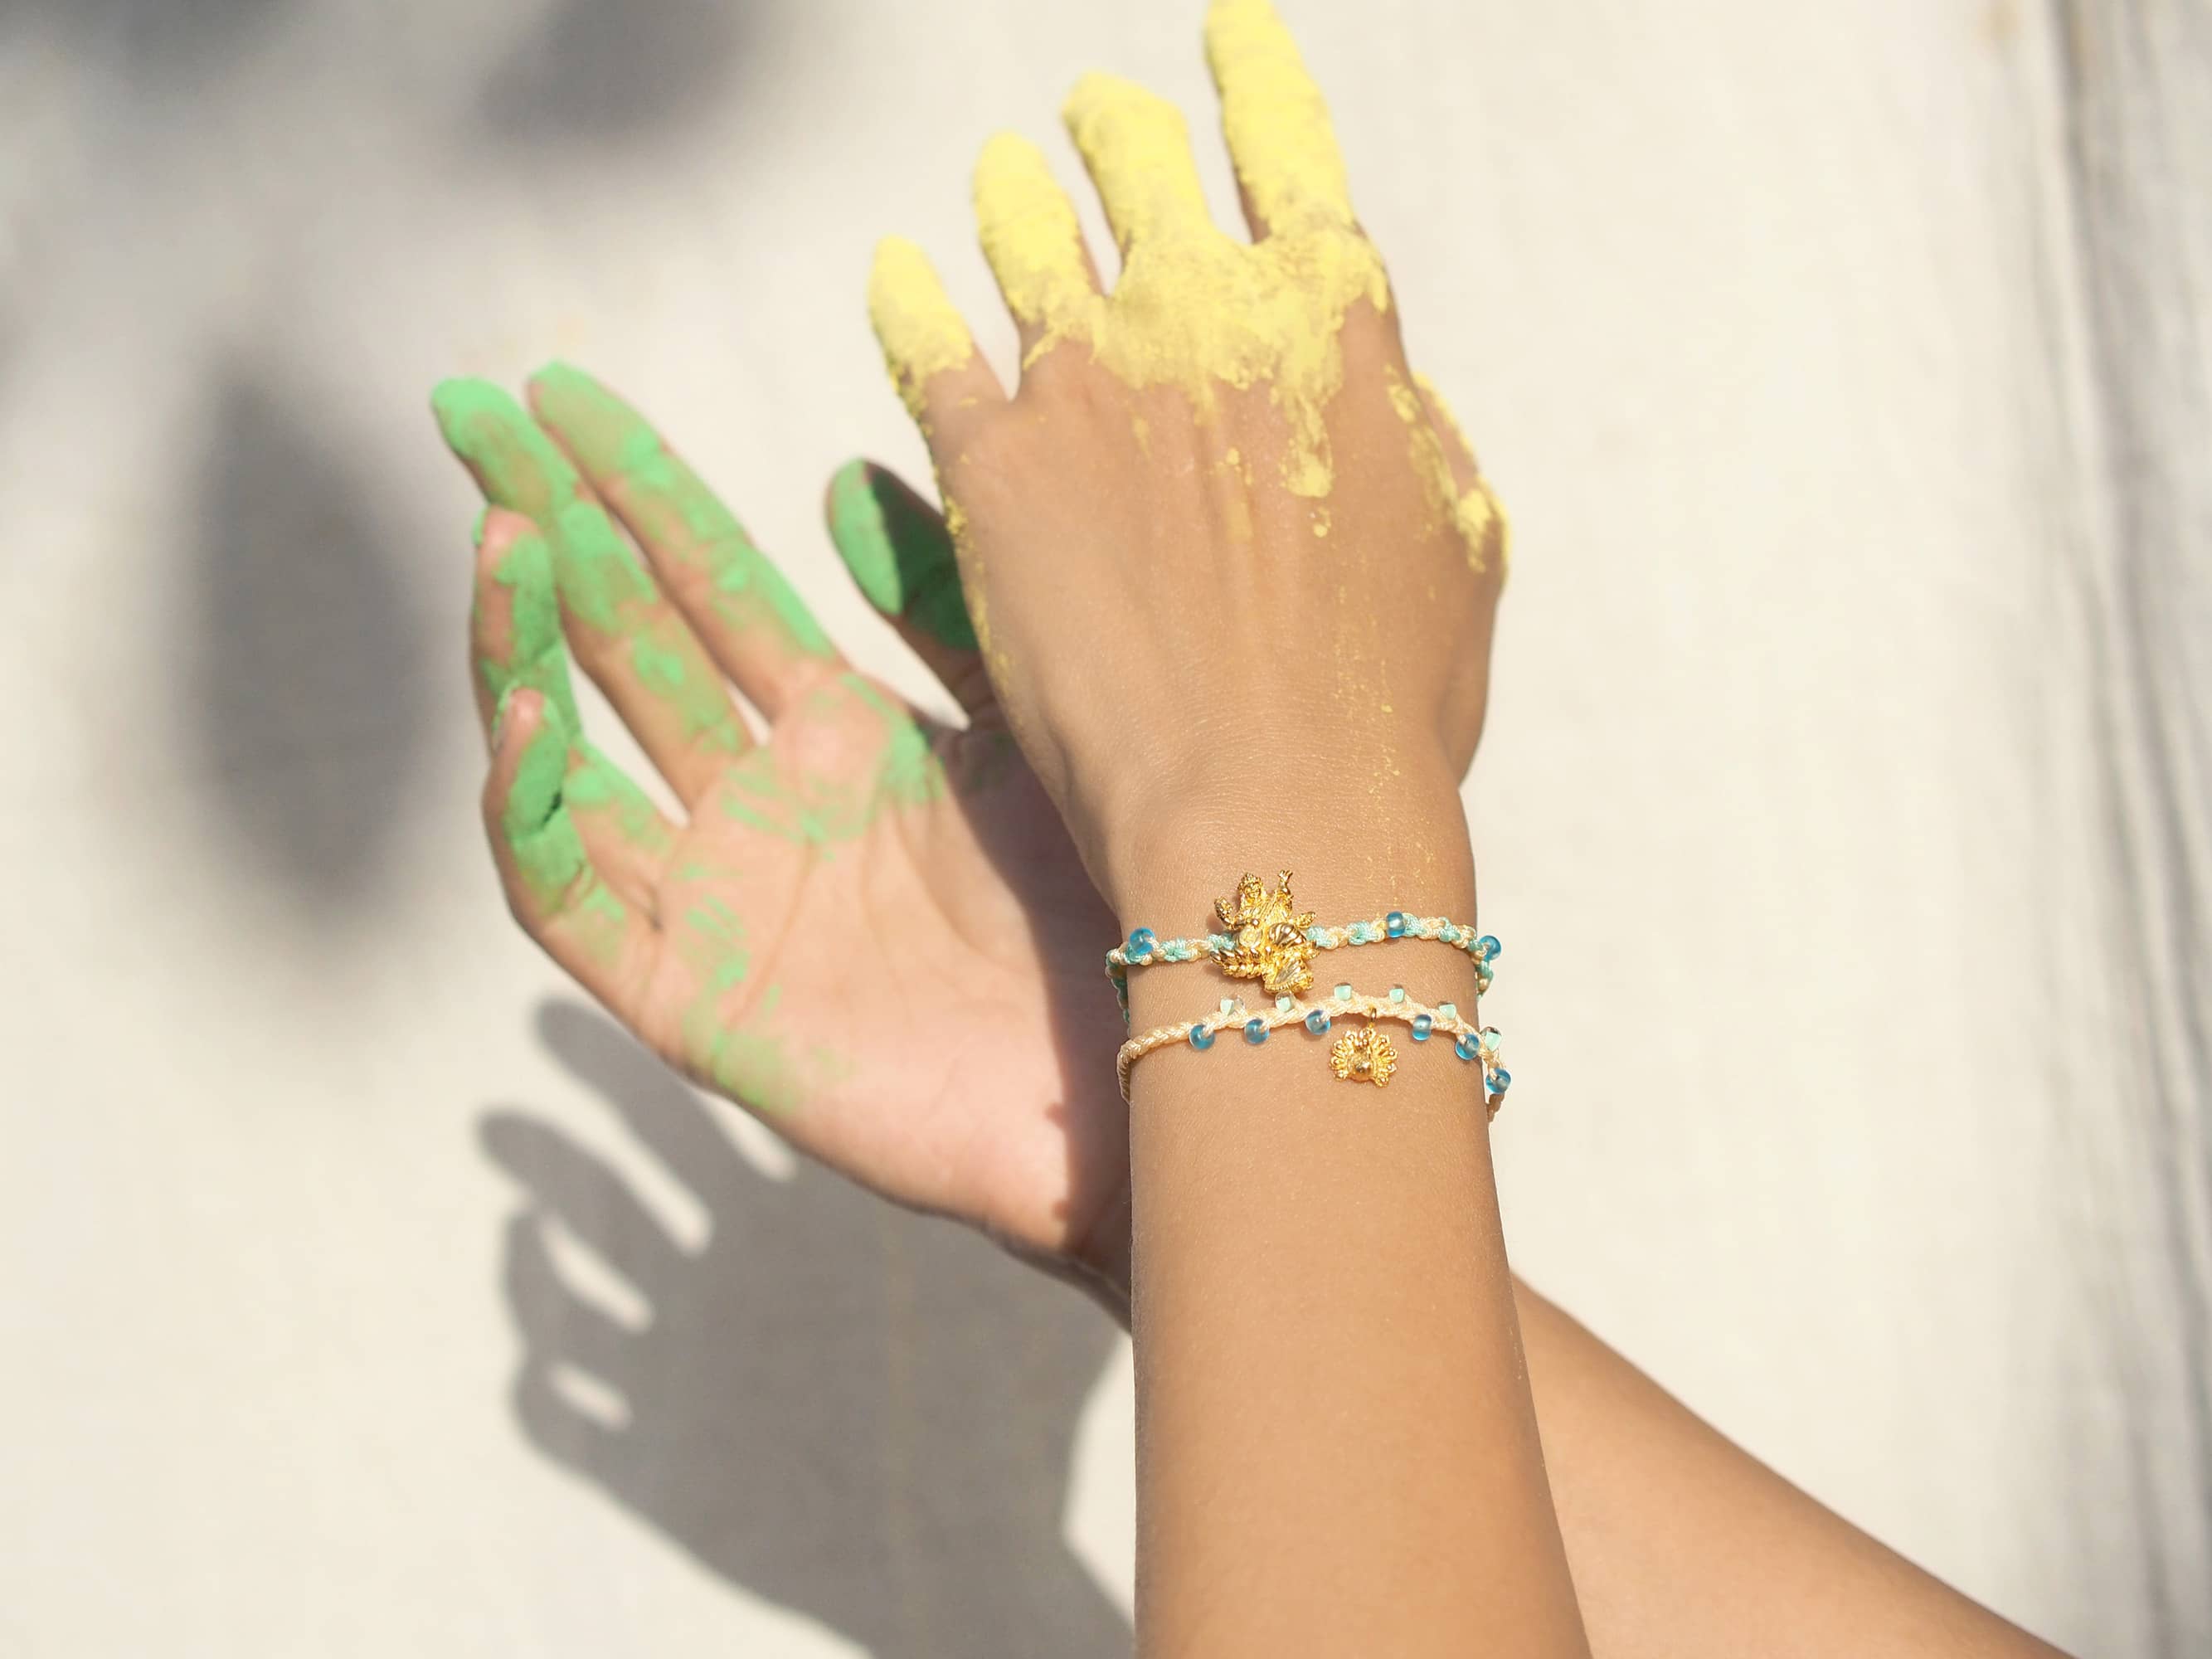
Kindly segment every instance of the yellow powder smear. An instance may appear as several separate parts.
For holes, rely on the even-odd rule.
[[[1219,388],[1263,385],[1290,429],[1282,477],[1293,495],[1316,499],[1329,492],[1333,475],[1323,411],[1343,382],[1340,332],[1346,310],[1361,298],[1383,311],[1390,301],[1382,261],[1352,225],[1327,116],[1285,36],[1273,47],[1252,30],[1249,7],[1232,6],[1215,70],[1243,127],[1268,155],[1239,159],[1239,171],[1264,173],[1277,202],[1307,193],[1339,209],[1297,216],[1255,246],[1235,240],[1209,222],[1180,114],[1164,100],[1125,80],[1085,76],[1069,97],[1063,115],[1126,252],[1121,280],[1110,299],[1068,276],[1072,212],[1042,170],[1042,161],[1024,146],[994,141],[975,173],[976,209],[988,253],[1018,315],[1045,330],[1030,358],[1066,340],[1086,345],[1095,360],[1133,389],[1168,384],[1184,392],[1201,423],[1214,416]]]
[[[1322,94],[1307,73],[1294,40],[1267,0],[1214,0],[1204,26],[1206,55],[1222,102],[1224,131],[1241,185],[1255,213],[1272,234],[1313,221],[1349,231],[1354,222],[1345,167]]]
[[[1492,550],[1497,552],[1502,576],[1510,568],[1510,526],[1487,482],[1478,476],[1477,483],[1452,501],[1454,522],[1467,550],[1470,567],[1478,575],[1486,569]],[[1431,380],[1417,371],[1413,381],[1425,397],[1432,423],[1440,420],[1462,453],[1472,459],[1474,452],[1456,416]],[[1392,394],[1395,406],[1398,401],[1395,386]]]
[[[1042,326],[1079,308],[1095,295],[1075,212],[1036,146],[1018,136],[1001,132],[987,142],[976,165],[971,186],[981,241],[1012,313],[1024,325]]]
[[[887,236],[877,246],[868,286],[870,318],[896,388],[918,423],[925,425],[923,387],[933,374],[966,366],[975,352],[966,325],[950,300],[927,256],[909,240]]]

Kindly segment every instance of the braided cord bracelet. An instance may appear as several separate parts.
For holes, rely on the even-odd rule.
[[[1425,1042],[1440,1030],[1452,1036],[1455,1054],[1463,1061],[1480,1061],[1483,1069],[1488,1118],[1495,1119],[1512,1079],[1499,1060],[1500,1035],[1494,1028],[1475,1028],[1462,1018],[1452,1001],[1430,1006],[1409,1000],[1401,986],[1383,997],[1355,994],[1348,984],[1340,984],[1326,1002],[1305,1002],[1287,995],[1278,996],[1273,1009],[1255,1012],[1237,998],[1223,999],[1215,1015],[1152,1029],[1127,1040],[1116,1053],[1117,1081],[1125,1103],[1129,1099],[1131,1072],[1138,1059],[1178,1041],[1201,1051],[1211,1048],[1222,1030],[1239,1029],[1248,1044],[1263,1044],[1271,1030],[1298,1024],[1317,1036],[1328,1034],[1337,1015],[1406,1023],[1414,1042]],[[1386,1086],[1397,1065],[1397,1054],[1387,1034],[1370,1024],[1341,1035],[1329,1050],[1332,1068],[1340,1079]]]
[[[1414,916],[1394,910],[1384,916],[1338,927],[1310,927],[1303,930],[1304,939],[1316,951],[1407,939],[1439,941],[1467,951],[1476,966],[1479,992],[1487,994],[1495,974],[1492,964],[1503,949],[1498,939],[1443,916]],[[1159,940],[1150,928],[1139,927],[1126,942],[1106,953],[1106,970],[1126,1022],[1128,1017],[1127,973],[1131,966],[1160,965],[1208,958],[1218,960],[1237,951],[1238,937],[1228,933]]]

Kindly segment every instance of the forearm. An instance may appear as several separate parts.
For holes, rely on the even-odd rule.
[[[1334,1078],[1322,1041],[1291,1026],[1255,1049],[1231,1026],[1206,1054],[1176,1044],[1139,1063],[1131,1118],[1135,1335],[1139,1397],[1139,1632],[1152,1653],[1461,1651],[1477,1635],[1497,1650],[1530,1654],[1583,1650],[1522,1360],[1491,1170],[1480,1066],[1456,1059],[1448,1041],[1408,1043],[1388,1091]],[[1146,865],[1116,902],[1140,921],[1196,915],[1249,864],[1291,864],[1303,906],[1336,920],[1398,907],[1473,916],[1473,874],[1457,803],[1409,812],[1387,793],[1236,839],[1194,836]],[[1474,1008],[1476,976],[1463,952],[1416,941],[1319,966],[1322,990],[1339,977],[1376,993],[1401,982],[1416,1000]],[[1218,976],[1169,970],[1137,975],[1131,991],[1137,1027],[1192,1018],[1229,989]]]
[[[1593,1651],[1609,1659],[1705,1659],[1952,1655],[2027,1656],[2056,1652],[1898,1556],[1734,1445],[1556,1306],[1516,1282],[1519,1316],[1552,1488]]]

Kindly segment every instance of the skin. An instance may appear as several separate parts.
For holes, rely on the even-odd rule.
[[[1126,1313],[1130,1237],[1127,1125],[1106,1081],[1119,1026],[1097,967],[1116,924],[1079,873],[1081,864],[1038,776],[1012,751],[994,674],[1016,685],[1032,652],[1026,599],[990,649],[988,571],[1020,574],[1024,549],[1053,547],[1060,564],[1043,567],[1064,584],[1096,549],[954,512],[948,524],[879,469],[847,468],[832,486],[832,530],[857,583],[951,688],[969,722],[961,733],[930,733],[945,789],[915,786],[925,769],[893,735],[897,704],[843,688],[847,671],[778,604],[725,610],[712,572],[732,558],[761,558],[690,474],[620,402],[570,371],[540,376],[536,428],[488,389],[440,394],[440,420],[489,495],[480,531],[472,652],[477,702],[493,734],[486,823],[509,901],[521,925],[666,1059],[771,1119],[797,1143],[899,1200],[939,1210],[990,1230],[1023,1254],[1074,1271]],[[1804,1654],[2047,1651],[1899,1559],[1723,1441],[1525,1286],[1508,1291],[1517,1309],[1544,1457],[1591,1646],[1602,1654]],[[1220,1407],[1252,1417],[1284,1380],[1317,1366],[1328,1385],[1386,1376],[1400,1424],[1413,1397],[1368,1344],[1346,1369],[1340,1343],[1310,1312],[1315,1297],[1364,1291],[1342,1277],[1379,1243],[1395,1252],[1405,1239],[1346,1237],[1362,1182],[1379,1190],[1378,1216],[1405,1204],[1400,1115],[1443,1134],[1449,1201],[1410,1194],[1429,1229],[1449,1226],[1472,1190],[1487,1200],[1486,1146],[1462,1132],[1467,1103],[1440,1097],[1453,1082],[1449,1054],[1413,1054],[1389,1094],[1346,1114],[1342,1100],[1313,1090],[1293,1033],[1250,1052],[1165,1054],[1147,1061],[1136,1134],[1159,1164],[1149,1190],[1196,1212],[1236,1267],[1234,1293],[1212,1305],[1273,1301],[1273,1340],[1297,1343],[1292,1357]],[[1370,393],[1363,428],[1323,427],[1340,471],[1383,459],[1398,469],[1393,496],[1402,521],[1435,532],[1433,568],[1471,578],[1480,617],[1461,616],[1452,654],[1459,666],[1481,672],[1413,677],[1361,663],[1358,630],[1297,659],[1307,680],[1299,695],[1355,701],[1372,673],[1352,753],[1391,736],[1371,714],[1433,705],[1434,737],[1452,781],[1474,750],[1486,686],[1489,591],[1503,555],[1502,526],[1450,417],[1418,378],[1347,353],[1346,380]],[[1196,480],[1206,493],[1185,522],[1218,528],[1231,548],[1264,544],[1277,556],[1218,614],[1261,646],[1285,635],[1264,615],[1265,589],[1295,549],[1358,556],[1359,535],[1298,539],[1303,520],[1255,489],[1291,495],[1297,422],[1239,408],[1225,396],[1205,421],[1171,406],[1122,410],[1139,459]],[[1432,798],[1425,814],[1374,811],[1383,791],[1434,796],[1409,743],[1380,768],[1347,769],[1333,752],[1310,775],[1382,787],[1358,804],[1364,836],[1324,846],[1309,828],[1334,810],[1301,794],[1305,810],[1276,821],[1256,814],[1281,790],[1267,787],[1194,814],[1182,795],[1175,823],[1263,823],[1275,848],[1351,873],[1340,890],[1304,877],[1300,900],[1338,915],[1368,914],[1377,891],[1417,868],[1406,907],[1473,913],[1447,893],[1455,879],[1445,813]],[[990,407],[963,327],[940,295],[912,284],[887,298],[880,264],[871,300],[901,391],[931,427],[941,472],[958,476],[974,431],[966,415]],[[769,726],[761,746],[720,753],[693,771],[685,726],[658,713],[627,629],[678,650],[657,606],[672,604],[717,683],[735,684]],[[1483,1586],[1473,1624],[1437,1622],[1451,1610],[1412,1601],[1432,1628],[1399,1632],[1406,1604],[1364,1618],[1351,1650],[1485,1644],[1519,1651],[1524,1632],[1510,1626],[1544,1613],[1467,1555],[1433,1575]],[[666,818],[582,739],[556,623],[685,804],[683,825]],[[1230,879],[1207,857],[1181,864],[1140,826],[1128,842],[1144,856],[1127,866],[1146,921],[1186,915],[1196,932],[1206,904]],[[559,537],[538,532],[579,501],[605,501],[644,553],[651,592],[599,573],[600,539],[584,528],[573,574],[562,567]],[[1391,1505],[1377,1505],[1372,1460],[1347,1472],[1365,1482],[1347,1512],[1358,1525],[1320,1518],[1351,1551],[1305,1560],[1314,1583],[1340,1589]],[[787,1092],[774,1066],[729,1064],[726,1034],[787,1054],[791,1028],[846,1045]],[[1273,1548],[1231,1552],[1210,1612],[1192,1615],[1210,1653],[1269,1633],[1241,1611],[1238,1554],[1273,1558]],[[1187,1123],[1206,1126],[1209,1159],[1194,1182],[1178,1173],[1178,1149],[1144,1115],[1187,1079]],[[1196,724],[1252,753],[1250,715],[1209,728],[1204,695],[1186,695],[1152,738]],[[1477,1289],[1497,1323],[1503,1256],[1490,1249],[1489,1212],[1458,1247],[1480,1261]],[[1222,1513],[1176,1553],[1203,1560],[1209,1539],[1266,1539],[1270,1518]],[[1453,478],[1447,532],[1418,423],[1408,417],[1405,386],[1417,398]],[[1289,1640],[1298,1651],[1340,1646],[1291,1584]],[[1392,945],[1389,970],[1439,995],[1452,966]],[[1456,1394],[1493,1391],[1488,1358],[1425,1391],[1448,1413]],[[1192,1644],[1163,1625],[1158,1571],[1147,1571],[1144,1636],[1156,1650]],[[972,631],[950,620],[945,550],[957,544]],[[917,977],[914,964],[934,963],[928,1018],[898,1018]],[[1174,1369],[1228,1379],[1208,1336]],[[857,1024],[817,1017],[823,999],[858,996],[869,1017]],[[1094,483],[1108,470],[1079,442],[1053,459]],[[1462,1517],[1401,1541],[1408,1558],[1425,1560]],[[1238,155],[1247,203],[1268,198],[1264,162]],[[1455,1510],[1487,1503],[1492,1471],[1448,1494]],[[1272,18],[1250,6],[1217,8],[1212,33]],[[1311,1469],[1310,1418],[1276,1420]],[[1129,498],[1141,515],[1189,501],[1164,501],[1154,479]],[[1139,997],[1177,989],[1180,969],[1137,978]],[[1529,1459],[1528,1437],[1506,1413],[1508,1463]],[[1432,1291],[1427,1258],[1384,1274]],[[781,752],[777,767],[732,783],[762,750]],[[1183,662],[1208,666],[1224,653],[1212,635]],[[622,600],[608,629],[597,598],[611,580]],[[767,826],[712,810],[731,796]],[[1080,642],[1065,635],[1036,648],[1045,662]],[[1100,668],[1121,694],[1133,678],[1118,661]],[[1287,40],[1267,46],[1277,94]],[[1192,1280],[1145,1281],[1187,1301]],[[1160,1414],[1146,1419],[1148,1455],[1158,1454]],[[1262,1167],[1272,1138],[1297,1154]],[[1228,1334],[1232,1348],[1254,1340],[1249,1319]],[[1148,1527],[1148,1559],[1174,1528]],[[1216,1495],[1233,1504],[1249,1495],[1232,1484]]]

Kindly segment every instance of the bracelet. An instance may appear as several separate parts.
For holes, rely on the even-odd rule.
[[[1328,1034],[1335,1014],[1403,1022],[1410,1027],[1413,1042],[1425,1042],[1439,1030],[1454,1036],[1454,1053],[1462,1060],[1481,1062],[1488,1118],[1496,1118],[1512,1077],[1500,1062],[1501,1036],[1495,1028],[1476,1029],[1462,1018],[1452,1001],[1429,1006],[1409,1000],[1402,987],[1394,987],[1386,997],[1357,994],[1348,984],[1339,984],[1328,1001],[1309,1003],[1286,994],[1279,995],[1272,1010],[1255,1013],[1238,998],[1223,999],[1215,1015],[1152,1029],[1127,1040],[1116,1053],[1117,1080],[1125,1103],[1129,1099],[1131,1071],[1137,1060],[1157,1049],[1181,1041],[1200,1051],[1212,1048],[1220,1030],[1238,1027],[1249,1044],[1263,1044],[1271,1030],[1297,1024],[1316,1036]],[[1397,1066],[1397,1054],[1388,1034],[1371,1024],[1340,1036],[1330,1048],[1330,1066],[1339,1079],[1387,1085]]]
[[[1297,914],[1291,890],[1291,873],[1280,872],[1277,890],[1270,894],[1256,877],[1246,874],[1233,897],[1217,900],[1217,910],[1230,932],[1160,940],[1151,928],[1141,927],[1106,954],[1106,969],[1126,1019],[1127,970],[1129,967],[1178,963],[1208,956],[1231,976],[1259,978],[1267,992],[1302,992],[1312,984],[1311,957],[1316,951],[1412,938],[1440,941],[1466,951],[1476,964],[1480,991],[1487,992],[1494,975],[1491,964],[1503,950],[1499,939],[1443,916],[1417,916],[1395,909],[1384,916],[1339,927],[1315,927],[1311,913]]]

